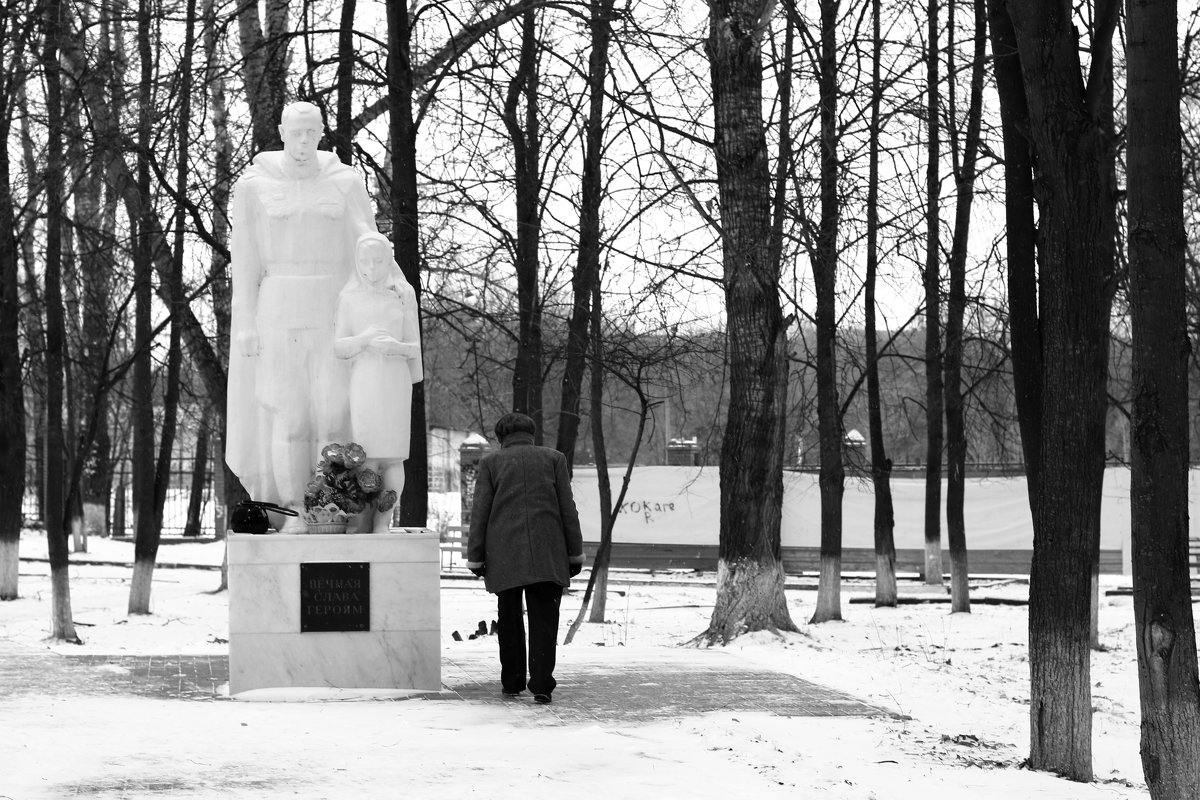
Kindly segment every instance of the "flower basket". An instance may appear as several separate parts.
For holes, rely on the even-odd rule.
[[[332,502],[322,506],[314,506],[304,511],[302,516],[307,526],[308,533],[315,534],[342,534],[346,533],[349,521],[349,515]]]
[[[349,523],[344,521],[342,522],[326,522],[322,523],[310,522],[307,523],[307,530],[309,534],[345,534]]]

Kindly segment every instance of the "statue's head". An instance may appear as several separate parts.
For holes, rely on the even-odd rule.
[[[392,265],[392,253],[391,244],[388,239],[379,233],[370,232],[362,235],[357,239],[355,254],[356,269],[361,278],[368,283],[374,285],[388,278]]]
[[[300,164],[307,164],[314,159],[324,129],[322,116],[319,109],[311,103],[300,101],[288,104],[282,111],[279,131],[285,153]]]

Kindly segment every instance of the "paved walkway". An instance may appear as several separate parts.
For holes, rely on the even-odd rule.
[[[873,706],[847,695],[789,675],[766,670],[724,651],[670,648],[636,651],[613,650],[561,651],[556,675],[559,685],[550,709],[557,723],[636,723],[714,711],[763,712],[781,716],[871,716],[895,714],[890,710]],[[223,655],[126,656],[64,655],[0,642],[0,700],[25,695],[128,695],[189,702],[225,702],[229,659]],[[442,675],[444,690],[425,697],[509,707],[515,711],[535,705],[528,692],[511,699],[501,695],[496,656],[464,650],[462,654],[443,652]]]

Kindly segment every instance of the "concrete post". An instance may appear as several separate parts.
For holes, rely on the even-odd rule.
[[[465,528],[470,526],[471,510],[479,460],[489,451],[490,446],[486,438],[476,433],[470,433],[459,448],[460,470],[460,525]]]

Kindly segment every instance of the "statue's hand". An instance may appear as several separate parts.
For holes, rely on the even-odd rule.
[[[240,348],[243,355],[250,357],[259,355],[260,351],[260,343],[258,334],[254,331],[239,333],[237,339]]]
[[[354,338],[360,352],[370,351],[377,352],[378,348],[376,342],[381,335],[386,335],[386,331],[378,327],[373,327],[363,331]]]
[[[378,352],[388,356],[406,356],[408,345],[398,340],[393,336],[385,332],[376,336],[372,343],[373,348]]]

